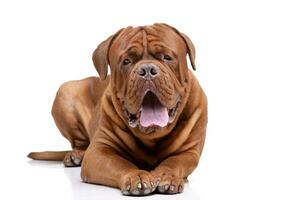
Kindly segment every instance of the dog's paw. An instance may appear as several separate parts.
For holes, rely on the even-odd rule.
[[[155,170],[151,172],[154,177],[159,180],[159,183],[157,187],[157,191],[160,193],[172,194],[181,193],[183,192],[184,186],[184,179],[179,177],[173,173],[172,174],[172,170],[168,168],[158,168],[160,169],[155,169]]]
[[[85,152],[84,150],[73,150],[69,152],[65,155],[63,162],[66,167],[73,167],[80,166]]]
[[[143,170],[135,170],[125,175],[122,181],[121,182],[121,191],[123,195],[147,195],[153,192],[156,188],[158,184],[158,180],[157,180],[153,177],[151,173]]]

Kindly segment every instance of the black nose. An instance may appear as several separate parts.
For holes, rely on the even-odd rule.
[[[144,77],[149,77],[151,78],[156,76],[159,72],[159,68],[154,64],[148,63],[144,63],[139,66],[138,72],[137,72],[139,76]]]

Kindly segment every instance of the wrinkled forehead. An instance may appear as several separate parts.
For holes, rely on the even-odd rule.
[[[118,54],[122,54],[130,50],[139,51],[143,51],[137,53],[142,53],[146,49],[149,51],[153,50],[160,46],[170,49],[176,52],[180,51],[185,52],[186,50],[185,44],[182,38],[173,30],[171,28],[157,25],[152,25],[153,26],[128,27],[122,30],[116,37],[113,42],[111,46],[111,51],[114,55]]]

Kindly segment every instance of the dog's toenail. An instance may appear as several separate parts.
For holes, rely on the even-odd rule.
[[[122,193],[124,195],[129,195],[130,194],[128,190],[123,190]]]
[[[148,187],[146,190],[145,188],[144,194],[146,195],[150,193],[151,191]]]
[[[175,190],[175,186],[173,185],[170,186],[170,191],[174,191]]]
[[[79,165],[80,165],[81,161],[82,160],[78,158],[74,158],[73,160],[74,164]]]
[[[151,188],[152,187],[154,187],[154,185],[152,181],[150,181]]]
[[[165,192],[164,186],[158,186],[158,188],[157,188],[160,193],[161,191],[161,193]]]
[[[133,190],[132,193],[134,195],[139,195],[140,193],[140,191],[136,189],[137,190]]]
[[[163,189],[168,190],[169,186],[168,184],[163,187],[165,188]]]
[[[182,193],[183,191],[183,186],[181,185],[179,185],[178,189],[179,193]]]
[[[146,183],[144,181],[143,184],[144,189],[148,187]]]
[[[137,187],[139,188],[137,189],[142,189],[142,184],[140,183],[138,183]]]

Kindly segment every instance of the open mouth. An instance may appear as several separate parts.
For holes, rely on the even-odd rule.
[[[150,127],[156,126],[161,128],[166,126],[173,121],[176,115],[179,103],[178,98],[176,104],[173,108],[169,109],[162,104],[158,98],[152,91],[148,91],[145,95],[140,109],[138,113],[136,114],[132,114],[127,111],[128,118],[128,122],[130,126],[134,128],[138,125],[145,128]]]

